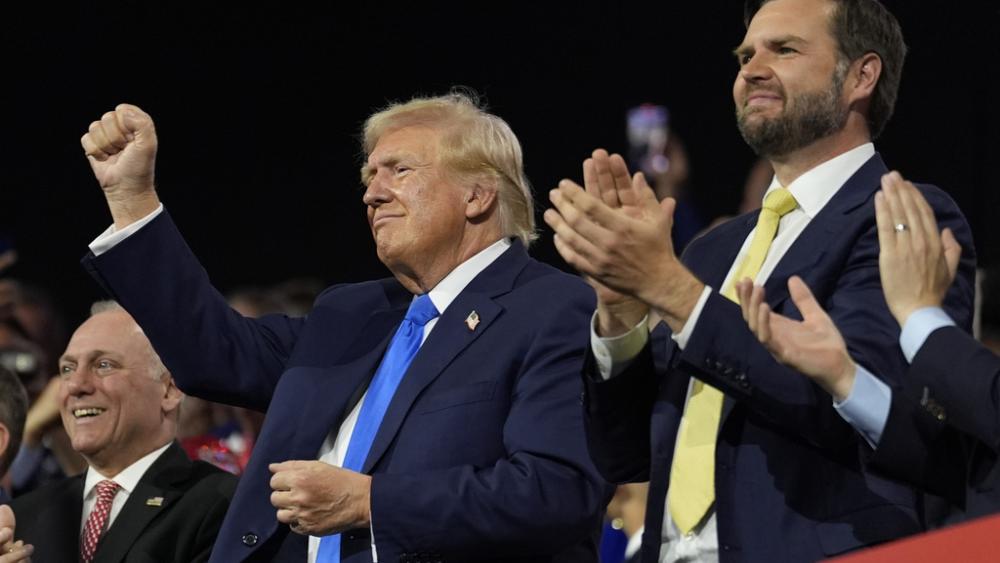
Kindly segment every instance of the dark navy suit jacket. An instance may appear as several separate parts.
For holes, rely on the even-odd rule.
[[[696,376],[726,393],[716,450],[715,480],[719,551],[721,561],[813,561],[922,530],[919,494],[909,487],[877,474],[864,464],[863,440],[834,410],[830,396],[804,376],[780,364],[760,344],[743,321],[739,307],[718,292],[743,242],[756,223],[757,211],[721,225],[690,244],[682,259],[698,278],[714,289],[683,352],[662,329],[654,332],[647,347],[626,372],[603,383],[591,363],[585,376],[588,441],[599,470],[612,482],[651,480],[642,561],[649,563],[657,561],[674,444],[691,376]],[[775,312],[801,319],[787,292],[787,279],[799,274],[842,331],[852,357],[895,387],[906,370],[898,344],[899,327],[887,309],[879,282],[877,233],[872,202],[886,168],[877,154],[847,181],[795,241],[766,282],[767,301]],[[936,187],[922,187],[942,226],[950,226],[963,247],[969,249],[947,303],[948,311],[961,326],[971,325],[974,268],[970,230],[954,203]]]
[[[207,561],[220,526],[236,487],[236,477],[204,462],[190,460],[178,443],[174,442],[150,467],[141,478],[113,523],[99,540],[93,563],[191,563]],[[31,560],[46,563],[78,563],[80,559],[81,520],[86,472],[42,487],[18,497],[11,504],[16,516],[16,538],[36,547]]]
[[[872,461],[887,472],[914,483],[945,498],[958,508],[958,512],[946,515],[948,523],[1000,511],[1000,465],[997,458],[1000,451],[1000,358],[959,328],[944,327],[934,331],[917,353],[904,381],[902,392],[894,393],[892,405],[880,442]]]
[[[530,259],[522,245],[518,242],[475,278],[445,311],[419,351],[390,404],[362,470],[372,475],[371,513],[379,561],[596,561],[596,536],[608,490],[588,458],[582,425],[580,372],[588,340],[589,319],[594,307],[593,291],[579,279]],[[138,321],[185,393],[268,412],[266,421],[216,544],[211,561],[305,561],[305,539],[277,522],[270,498],[268,463],[293,459],[315,459],[327,434],[339,425],[373,374],[412,297],[394,278],[336,286],[322,293],[307,319],[271,316],[253,321],[232,311],[215,289],[165,212],[102,256],[85,258],[85,266]],[[371,561],[368,529],[343,533],[342,562]],[[475,310],[481,322],[472,331],[464,320]]]

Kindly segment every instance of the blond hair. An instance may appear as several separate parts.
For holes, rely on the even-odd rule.
[[[504,236],[519,237],[527,247],[536,237],[533,196],[530,184],[523,170],[523,158],[520,143],[507,123],[502,119],[487,112],[473,93],[454,91],[446,95],[434,97],[418,97],[404,103],[394,103],[370,116],[363,126],[363,146],[365,155],[369,155],[383,136],[399,129],[416,126],[429,127],[442,132],[439,149],[441,161],[446,170],[463,179],[474,179],[496,189],[499,202],[498,211],[500,226]]]

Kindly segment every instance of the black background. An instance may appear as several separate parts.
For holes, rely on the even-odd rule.
[[[77,141],[90,122],[122,101],[138,104],[155,117],[160,141],[157,176],[160,196],[220,289],[275,282],[294,276],[315,276],[328,282],[361,280],[386,274],[375,256],[360,200],[358,128],[369,113],[392,100],[446,92],[453,84],[474,87],[521,138],[540,209],[546,206],[546,193],[561,177],[580,177],[580,163],[595,146],[624,151],[624,110],[645,100],[670,106],[672,130],[685,139],[692,162],[693,201],[708,216],[734,212],[753,156],[734,127],[731,88],[737,67],[730,51],[743,39],[742,2],[708,0],[701,2],[582,4],[535,3],[391,4],[288,6],[190,5],[135,2],[4,8],[4,102],[0,231],[14,238],[22,259],[9,274],[49,288],[74,322],[101,293],[77,265],[89,241],[108,226],[111,219]],[[979,0],[927,1],[885,1],[901,22],[910,49],[896,113],[877,146],[889,164],[911,178],[940,185],[955,198],[973,226],[982,265],[998,264],[1000,189],[1000,10],[995,2]],[[546,230],[533,253],[563,267]]]

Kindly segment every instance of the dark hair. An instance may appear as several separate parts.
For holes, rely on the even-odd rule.
[[[872,94],[867,119],[872,140],[880,135],[893,113],[901,79],[903,65],[907,50],[898,21],[878,0],[829,0],[836,4],[836,10],[831,19],[831,32],[838,45],[840,56],[850,63],[868,53],[875,53],[882,60],[882,72]],[[744,22],[746,27],[762,5],[773,0],[746,0],[744,12]]]
[[[7,429],[10,435],[10,439],[7,449],[0,454],[0,476],[4,475],[19,450],[23,435],[26,416],[28,408],[28,399],[26,391],[19,378],[12,372],[0,366],[0,421]]]

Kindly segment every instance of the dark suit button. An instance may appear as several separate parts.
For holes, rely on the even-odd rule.
[[[248,547],[252,547],[256,545],[258,541],[258,535],[251,533],[247,533],[242,536],[242,543]]]
[[[729,551],[732,549],[730,545],[726,544],[719,545],[723,551]]]
[[[707,357],[706,356],[705,361],[706,366],[711,367],[712,367],[713,363],[713,359]]]

